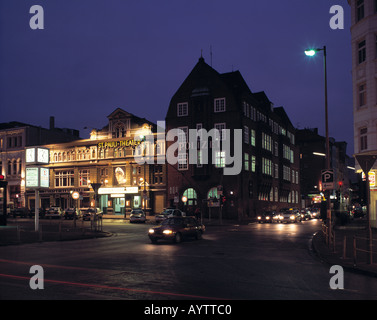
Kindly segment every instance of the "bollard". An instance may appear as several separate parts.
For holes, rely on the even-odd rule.
[[[356,238],[357,237],[353,236],[353,254],[354,266],[356,266]]]
[[[20,234],[20,228],[17,224],[17,231],[16,229],[17,235],[17,239],[18,243],[21,243]]]
[[[343,241],[343,259],[346,259],[346,237],[344,234]]]

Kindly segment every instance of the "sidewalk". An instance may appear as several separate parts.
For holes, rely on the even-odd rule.
[[[312,241],[313,249],[322,260],[331,265],[339,265],[348,270],[362,273],[371,276],[377,277],[377,230],[372,229],[373,247],[372,263],[368,264],[368,253],[360,250],[368,250],[368,245],[367,238],[368,234],[365,220],[355,220],[344,226],[335,226],[333,231],[335,238],[335,246],[333,243],[329,246],[326,244],[325,237],[322,231],[317,232],[313,237]],[[354,251],[354,236],[356,239],[356,251]],[[355,258],[355,252],[356,254],[356,261]]]
[[[55,221],[43,220],[40,225],[39,232],[35,231],[33,220],[17,220],[15,221],[11,221],[5,226],[0,226],[0,246],[9,245],[30,243],[52,241],[60,241],[75,240],[105,237],[110,235],[109,233],[101,231],[100,225],[97,229],[89,222],[82,223],[81,221],[77,221],[75,226],[73,220],[65,220]]]

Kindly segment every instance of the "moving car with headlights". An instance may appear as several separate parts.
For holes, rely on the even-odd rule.
[[[277,215],[275,211],[266,211],[257,217],[258,223],[268,223],[277,222],[277,219],[276,220],[275,216],[277,217]]]
[[[160,224],[162,225],[149,229],[148,235],[152,243],[157,243],[158,240],[168,240],[173,241],[177,243],[181,242],[184,238],[191,237],[197,239],[201,239],[203,234],[205,230],[205,226],[200,224],[195,218],[191,217],[169,217]]]
[[[281,209],[279,214],[281,215],[281,222],[286,223],[293,223],[300,222],[301,220],[301,216],[299,211],[291,208],[283,208],[285,209]]]
[[[130,223],[136,222],[140,222],[145,223],[146,221],[146,217],[144,211],[140,209],[135,209],[131,211],[130,216]]]

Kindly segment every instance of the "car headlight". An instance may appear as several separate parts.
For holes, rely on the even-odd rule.
[[[258,216],[258,220],[261,220],[261,216]]]
[[[173,233],[173,231],[171,230],[164,230],[163,233],[164,234],[168,235]]]
[[[292,214],[290,217],[291,220],[294,220],[295,218],[294,214],[293,216]]]
[[[149,233],[151,234],[154,233],[154,229],[149,229]]]
[[[266,220],[269,220],[271,218],[268,216],[267,215]]]

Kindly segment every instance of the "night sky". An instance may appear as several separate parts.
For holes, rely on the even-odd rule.
[[[107,124],[107,116],[118,107],[154,122],[164,120],[171,98],[202,55],[207,63],[211,64],[210,46],[212,49],[212,66],[221,73],[239,70],[253,92],[264,91],[276,107],[283,106],[295,127],[301,128],[318,127],[320,135],[325,135],[323,53],[309,59],[303,54],[306,48],[328,46],[329,133],[335,140],[348,142],[347,154],[353,155],[352,85],[351,62],[350,10],[346,0],[262,0],[32,0],[0,0],[0,122],[18,121],[48,128],[50,116],[55,116],[55,126],[79,129],[83,139],[90,136],[87,127],[101,128]],[[329,25],[331,16],[329,12],[331,5],[342,5],[345,16],[345,30],[332,30]],[[28,24],[32,16],[29,12],[31,5],[41,5],[44,10],[44,30],[32,30]]]

